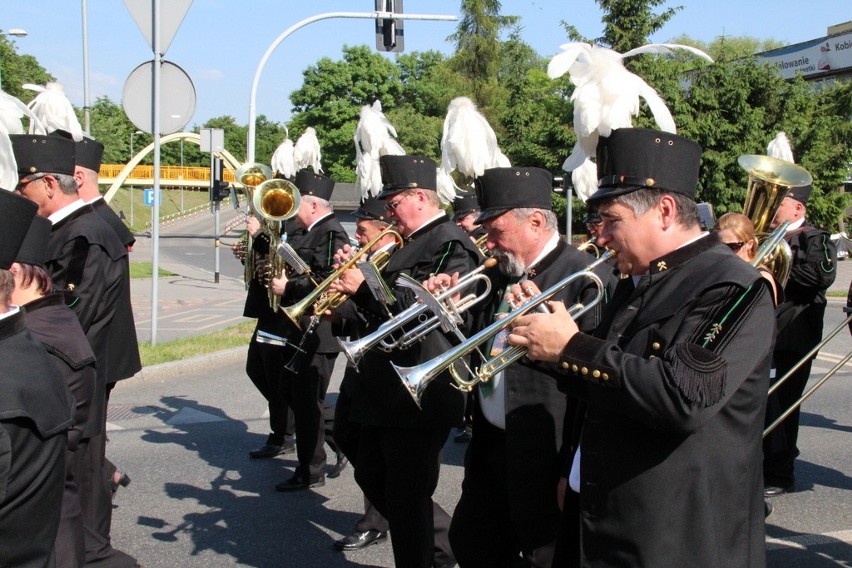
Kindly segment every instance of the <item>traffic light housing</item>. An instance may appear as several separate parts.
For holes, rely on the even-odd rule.
[[[404,20],[388,19],[376,18],[376,50],[384,52],[402,52],[404,49],[404,30],[403,28]],[[398,14],[403,14],[403,0],[375,0],[375,7],[377,12],[388,12]]]
[[[221,158],[217,157],[214,157],[211,166],[211,176],[210,197],[211,201],[221,201],[231,195],[231,189],[228,183],[223,180],[223,166]]]

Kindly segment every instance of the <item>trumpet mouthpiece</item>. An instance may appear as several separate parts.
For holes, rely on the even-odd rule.
[[[490,257],[483,262],[482,266],[487,269],[488,269],[492,268],[498,264],[498,260],[492,257]]]

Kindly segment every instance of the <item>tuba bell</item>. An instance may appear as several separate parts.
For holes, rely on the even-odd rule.
[[[792,256],[789,246],[783,238],[788,224],[783,224],[770,233],[768,228],[790,187],[806,186],[812,182],[812,176],[806,169],[790,162],[764,155],[743,155],[738,158],[738,164],[748,173],[748,183],[743,212],[753,223],[756,236],[761,244],[767,240],[778,241],[774,247],[761,247],[760,262],[770,270],[782,287],[786,284],[792,264]]]
[[[298,211],[301,201],[299,189],[291,182],[283,179],[269,179],[261,183],[253,189],[252,203],[253,209],[257,215],[267,221],[280,222],[294,217]]]

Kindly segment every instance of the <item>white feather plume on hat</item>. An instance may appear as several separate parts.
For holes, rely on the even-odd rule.
[[[314,127],[307,127],[303,133],[297,140],[294,146],[294,162],[296,171],[309,167],[313,169],[314,173],[322,173],[321,160],[321,149]]]
[[[22,118],[26,115],[30,120],[31,127],[37,134],[46,134],[45,130],[38,118],[25,104],[15,97],[0,90],[0,188],[13,191],[18,181],[17,165],[9,136],[10,134],[25,134]]]
[[[784,132],[779,132],[773,140],[768,145],[767,150],[767,154],[771,157],[783,160],[794,164],[795,162],[791,146],[789,140]]]
[[[450,203],[455,199],[457,191],[464,191],[455,184],[451,174],[455,169],[471,181],[483,174],[486,169],[497,167],[511,167],[510,161],[501,151],[497,142],[496,135],[484,116],[480,113],[472,100],[466,97],[457,97],[450,102],[444,123],[441,143],[442,155],[437,178],[437,190],[442,202]]]
[[[672,54],[675,49],[688,51],[712,63],[712,58],[702,51],[692,47],[678,44],[648,44],[621,54],[610,49],[580,42],[562,44],[562,52],[553,57],[548,66],[548,75],[554,79],[568,73],[575,88],[571,98],[574,103],[574,127],[577,139],[572,152],[563,164],[563,170],[572,172],[572,181],[579,197],[584,201],[597,189],[597,168],[590,158],[595,155],[599,136],[609,136],[613,129],[632,127],[632,117],[637,116],[640,109],[640,97],[645,99],[659,128],[665,132],[676,133],[676,127],[670,112],[657,92],[640,77],[627,70],[622,63],[624,58],[643,53]]]
[[[23,88],[37,91],[38,95],[30,102],[28,106],[43,124],[48,133],[58,130],[63,130],[69,132],[76,143],[83,139],[83,130],[75,113],[72,105],[65,94],[61,84],[54,82],[50,82],[43,86],[31,84],[23,84]],[[30,133],[36,133],[31,124]]]
[[[381,169],[379,162],[380,157],[386,155],[406,155],[405,151],[396,139],[398,133],[382,111],[381,101],[377,100],[371,105],[366,105],[361,108],[360,117],[353,136],[356,155],[356,184],[363,199],[378,195],[382,189]]]
[[[290,179],[294,177],[297,170],[294,158],[294,145],[293,141],[289,139],[289,132],[287,131],[283,142],[277,147],[272,156],[270,162],[272,170],[276,173]]]

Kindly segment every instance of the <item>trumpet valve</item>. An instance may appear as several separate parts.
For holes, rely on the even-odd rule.
[[[246,259],[248,252],[248,245],[246,241],[242,240],[232,245],[232,252],[238,260],[243,261]]]

